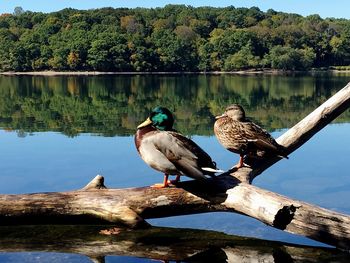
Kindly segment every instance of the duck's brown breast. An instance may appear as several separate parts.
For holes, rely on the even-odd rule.
[[[241,153],[246,147],[246,141],[243,137],[242,130],[242,126],[240,122],[239,121],[235,121],[227,117],[224,117],[217,120],[214,125],[214,132],[219,142],[227,149],[233,152],[237,153]]]
[[[138,151],[139,152],[140,152],[139,149],[141,145],[142,139],[146,136],[155,131],[156,131],[156,127],[155,129],[154,127],[150,125],[145,127],[144,127],[140,129],[137,129],[136,133],[134,137],[134,139],[135,145]]]

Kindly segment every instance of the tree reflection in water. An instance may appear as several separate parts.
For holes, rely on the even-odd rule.
[[[74,136],[82,132],[96,133],[108,136],[133,134],[138,123],[146,117],[155,105],[162,105],[172,110],[176,118],[176,128],[188,135],[211,135],[214,117],[223,111],[226,106],[235,102],[243,105],[249,117],[259,121],[269,131],[277,129],[288,128],[310,112],[347,83],[348,79],[347,75],[336,76],[324,75],[292,76],[259,75],[255,76],[221,75],[153,75],[116,76],[112,75],[96,76],[0,76],[0,128],[29,132],[40,131],[59,131],[69,136]],[[346,112],[337,121],[350,121],[350,113]],[[187,125],[190,120],[191,126]]]

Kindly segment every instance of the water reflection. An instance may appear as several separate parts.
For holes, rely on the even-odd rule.
[[[175,112],[177,129],[186,134],[211,135],[213,116],[222,112],[226,105],[235,102],[243,104],[248,114],[270,131],[291,126],[346,84],[350,74],[338,76],[321,75],[309,76],[198,76],[194,75],[180,76],[146,76],[44,77],[16,76],[10,77],[0,76],[0,135],[1,139],[0,156],[1,181],[12,183],[0,185],[0,193],[17,193],[51,191],[62,191],[79,188],[98,173],[108,178],[108,186],[117,188],[149,185],[159,181],[161,175],[148,168],[138,157],[131,137],[112,137],[91,136],[90,133],[108,136],[133,134],[137,125],[148,115],[148,110],[159,104],[168,107]],[[349,124],[328,126],[287,161],[270,168],[267,174],[257,179],[255,183],[266,189],[342,212],[349,213],[349,178],[347,168],[348,147],[343,147],[350,130]],[[267,262],[350,262],[348,258],[327,249],[283,245],[277,248],[271,242],[261,241],[252,245],[232,243],[234,246],[197,247],[192,257],[171,257],[167,259],[191,262],[210,261],[210,253],[229,262],[246,260],[256,262],[263,258]],[[152,225],[213,229],[227,233],[307,244],[315,244],[308,240],[269,229],[264,225],[239,215],[223,214],[201,215],[152,220]],[[76,262],[91,262],[87,257],[61,253],[78,253],[86,255],[83,251],[63,250],[73,243],[74,239],[68,239],[59,231],[54,233],[61,241],[67,240],[64,247],[61,243],[52,244],[41,234],[49,231],[37,228],[31,236],[39,239],[33,242],[18,235],[11,242],[9,233],[0,233],[0,251],[27,251],[27,253],[0,253],[0,260],[12,255],[15,261],[33,262],[71,261]],[[235,157],[219,145],[214,137],[193,136],[194,140],[210,153],[222,169],[231,168]],[[115,250],[100,257],[89,259],[111,262],[152,262],[148,259],[136,259],[142,257],[160,260],[159,256],[143,256],[137,253],[119,254]],[[98,249],[102,253],[106,247],[102,246],[107,239],[111,245],[120,243],[107,237],[86,238],[79,232],[72,231],[75,239]],[[160,246],[168,240],[172,245],[176,241],[164,235],[156,242],[144,247],[146,237],[136,252],[153,251],[160,256],[170,248]],[[338,117],[336,122],[350,122],[350,110]],[[75,136],[81,133],[90,132],[72,139],[57,133],[39,131],[57,131],[70,136]],[[5,133],[3,129],[16,131],[18,136],[27,138],[18,138],[15,133]],[[60,252],[53,254],[33,253],[35,251]],[[185,251],[186,246],[179,246],[178,252]],[[197,239],[202,239],[202,233]],[[30,261],[31,256],[36,258]]]
[[[25,253],[17,253],[17,259],[21,259],[21,254],[27,263],[30,256],[38,255],[37,251],[50,252],[45,254],[38,254],[50,260],[56,261],[64,259],[72,262],[155,262],[153,261],[166,262],[172,261],[181,262],[254,262],[276,263],[297,262],[348,262],[350,258],[348,254],[335,249],[305,246],[298,246],[280,242],[275,242],[229,235],[220,232],[188,229],[154,227],[146,230],[135,230],[113,229],[119,234],[113,235],[102,235],[100,231],[111,227],[105,226],[25,226],[16,228],[16,232],[10,228],[0,227],[0,251],[12,252],[0,257],[6,259],[16,256],[13,252],[25,251]]]
[[[155,105],[164,105],[173,111],[176,117],[176,128],[186,134],[194,134],[205,135],[212,134],[213,117],[222,112],[227,105],[234,102],[244,105],[249,116],[257,120],[268,130],[272,130],[290,127],[338,90],[346,85],[349,76],[322,75],[310,76],[265,76],[207,75],[157,76],[153,75],[119,76],[57,76],[53,77],[33,76],[0,76],[0,127],[22,131],[19,135],[24,136],[27,132],[40,131],[59,131],[72,137],[82,132],[96,133],[107,136],[132,134],[140,120],[144,119]],[[350,120],[350,113],[348,111],[337,120],[342,122]]]

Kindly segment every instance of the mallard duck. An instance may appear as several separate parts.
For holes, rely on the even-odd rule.
[[[234,104],[227,107],[225,111],[221,116],[217,116],[214,126],[214,133],[221,144],[230,151],[240,155],[239,161],[235,167],[238,169],[244,166],[243,161],[244,156],[250,154],[254,156],[257,156],[264,152],[285,158],[289,158],[285,155],[283,146],[279,145],[269,133],[256,124],[246,118],[244,109],[239,104]]]
[[[156,184],[152,187],[162,188],[167,187],[171,184],[176,184],[180,179],[181,174],[196,179],[205,179],[207,175],[213,176],[215,172],[221,172],[216,169],[216,164],[212,161],[211,157],[194,142],[173,129],[174,118],[172,114],[167,108],[161,107],[156,107],[147,119],[137,127],[137,131],[135,137],[135,144],[138,152],[143,160],[151,167],[159,171],[164,173],[164,180],[162,184]],[[169,175],[176,175],[175,181],[168,181]]]

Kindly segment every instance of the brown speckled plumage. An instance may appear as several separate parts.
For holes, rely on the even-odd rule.
[[[214,131],[217,138],[224,147],[230,151],[240,155],[240,161],[236,167],[239,168],[243,166],[243,156],[248,154],[257,155],[261,152],[267,152],[271,154],[278,155],[287,158],[283,151],[283,147],[277,143],[269,133],[256,124],[247,119],[246,119],[244,110],[239,104],[233,104],[226,108],[225,113],[218,117],[214,125]]]

